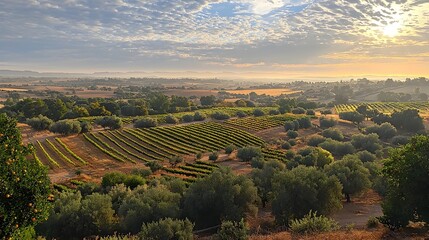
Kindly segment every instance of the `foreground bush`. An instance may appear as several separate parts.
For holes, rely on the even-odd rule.
[[[242,218],[240,222],[227,221],[223,221],[215,239],[222,240],[247,240],[248,238],[248,231],[249,231],[243,219]]]
[[[287,226],[292,219],[301,218],[305,216],[310,210],[316,211],[325,216],[342,207],[341,202],[341,184],[336,177],[329,177],[323,172],[313,167],[298,166],[298,167],[291,170],[281,172],[275,175],[273,180],[272,201],[272,211],[278,224]]]
[[[326,142],[326,138],[322,136],[318,135],[314,135],[312,136],[308,139],[307,143],[309,146],[313,146],[314,147],[319,145],[319,144],[324,142],[325,140]]]
[[[143,224],[141,231],[139,234],[139,238],[143,240],[190,240],[194,239],[193,234],[193,229],[194,225],[188,220],[175,220],[170,218],[166,218],[158,221],[145,224]]]
[[[334,220],[327,217],[321,215],[317,217],[317,212],[313,212],[311,211],[301,219],[296,219],[291,221],[290,228],[292,232],[297,233],[304,234],[308,234],[333,231],[339,229],[339,224]]]
[[[259,200],[257,189],[251,180],[245,176],[237,176],[229,169],[215,170],[212,174],[193,183],[185,193],[183,200],[183,211],[184,215],[194,222],[198,228],[211,227],[219,224],[224,220],[239,221],[247,215],[255,215],[257,212],[257,204]]]
[[[6,114],[0,114],[0,213],[0,239],[26,239],[21,235],[25,232],[32,231],[33,226],[43,221],[48,215],[50,207],[50,182],[46,168],[39,165],[34,161],[29,161],[25,158],[31,153],[31,148],[22,144],[22,137],[16,125],[16,121],[6,116]],[[38,211],[34,211],[37,207]]]

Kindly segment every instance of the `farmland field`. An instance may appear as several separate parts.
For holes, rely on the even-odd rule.
[[[230,125],[242,128],[249,130],[258,131],[284,125],[285,121],[292,120],[296,119],[298,117],[295,115],[276,115],[274,116],[253,117],[241,118],[240,118],[228,120],[225,122]]]
[[[301,92],[302,91],[296,91],[291,89],[283,88],[275,88],[271,89],[252,89],[234,90],[226,90],[226,92],[233,94],[248,94],[252,92],[254,92],[259,95],[264,94],[272,96],[278,96],[283,94],[288,95]]]
[[[251,145],[257,146],[261,146],[265,143],[262,139],[247,132],[227,125],[213,122],[207,122],[183,126],[161,127],[146,129],[136,129],[126,128],[121,130],[82,134],[79,139],[87,143],[91,150],[103,154],[112,161],[118,163],[142,163],[157,160],[162,161],[177,155],[189,155],[201,152],[219,151],[231,144],[240,147]],[[42,163],[52,169],[57,168],[62,168],[79,167],[87,163],[83,155],[73,151],[59,138],[51,140],[38,141],[36,145],[36,156]]]
[[[400,111],[406,109],[417,109],[421,112],[419,113],[425,114],[429,113],[429,102],[376,102],[372,103],[358,103],[344,104],[340,104],[335,106],[335,109],[337,113],[345,112],[356,111],[357,107],[361,105],[367,105],[368,109],[372,110],[373,109],[374,109],[380,112],[390,114],[396,111]]]

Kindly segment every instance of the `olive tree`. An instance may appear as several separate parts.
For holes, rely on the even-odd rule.
[[[311,210],[316,211],[320,214],[325,215],[329,214],[336,210],[341,208],[341,185],[337,178],[333,177],[329,177],[322,171],[318,170],[314,167],[299,166],[289,171],[280,172],[274,176],[272,184],[272,211],[278,224],[284,225],[288,225],[292,219],[298,219],[303,217]]]
[[[360,159],[355,155],[347,155],[340,160],[333,163],[327,166],[325,170],[328,175],[337,177],[341,183],[343,187],[342,191],[346,198],[348,203],[351,201],[351,195],[361,192],[371,186],[371,183],[369,179],[370,175],[369,170],[365,167]]]

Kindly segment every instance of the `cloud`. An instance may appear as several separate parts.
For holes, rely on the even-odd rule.
[[[47,69],[87,68],[125,70],[231,70],[247,68],[270,71],[289,64],[339,64],[360,61],[386,61],[390,58],[414,58],[427,51],[429,44],[429,2],[420,0],[401,1],[325,0],[158,0],[147,1],[127,0],[67,0],[63,1],[45,0],[3,0],[0,12],[0,62]],[[393,37],[382,33],[389,24],[394,24],[399,32]]]

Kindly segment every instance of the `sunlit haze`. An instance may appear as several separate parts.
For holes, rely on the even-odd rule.
[[[363,77],[381,78],[388,77],[404,78],[408,77],[429,76],[429,1],[416,0],[400,1],[379,0],[375,1],[305,0],[164,0],[142,1],[120,0],[68,0],[64,1],[44,0],[3,0],[0,9],[0,70],[29,70],[43,72],[66,72],[81,73],[104,72],[131,72],[132,77],[140,74],[173,77],[204,77],[266,79],[333,79]]]

